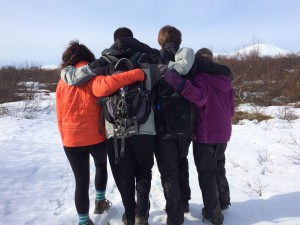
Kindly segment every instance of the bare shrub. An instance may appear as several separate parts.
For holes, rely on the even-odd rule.
[[[293,153],[289,157],[294,160],[294,161],[296,164],[300,164],[300,141],[295,138],[294,135],[291,134],[290,137],[291,135],[291,141],[289,141],[287,147],[288,145],[289,149],[291,149]]]
[[[55,105],[54,100],[50,98],[46,99],[44,99],[43,95],[39,94],[35,94],[35,96],[31,99],[25,100],[20,102],[17,106],[10,110],[9,115],[15,117],[29,119],[33,119],[37,118],[40,114],[46,114],[50,113],[53,109]]]
[[[270,184],[263,184],[260,179],[259,177],[255,180],[252,181],[254,182],[244,181],[251,190],[252,190],[260,196],[262,196],[263,193],[269,185]]]
[[[15,101],[21,100],[22,98],[18,96],[18,83],[20,80],[21,79],[17,69],[13,67],[5,67],[0,70],[0,103]]]
[[[273,164],[273,161],[271,156],[272,154],[266,149],[262,149],[264,150],[258,150],[257,153],[258,154],[257,159],[258,162],[261,167],[261,174],[263,174],[263,175],[267,172],[273,173],[275,171],[269,167]]]
[[[246,112],[236,111],[233,117],[232,122],[234,124],[238,124],[240,120],[248,119],[249,120],[256,120],[260,122],[264,120],[268,120],[273,118],[273,117],[259,113],[250,113]]]
[[[292,122],[292,121],[297,119],[299,118],[295,113],[293,109],[290,105],[286,105],[281,109],[279,109],[279,118],[285,120],[289,121],[287,122]]]
[[[8,115],[9,113],[9,112],[8,108],[0,105],[0,117],[3,117]]]
[[[269,152],[265,149],[266,150],[257,151],[258,155],[257,160],[260,165],[264,164],[265,163],[269,163],[273,164],[273,162],[271,158],[271,153]]]
[[[47,89],[52,92],[55,91],[58,81],[60,77],[59,69],[51,70],[46,70],[39,67],[33,66],[27,64],[24,66],[8,66],[0,68],[0,103],[17,101],[29,99],[33,99],[34,95],[39,88]]]
[[[224,64],[230,67],[233,75],[233,83],[236,94],[235,102],[237,105],[241,103],[252,103],[263,106],[276,105],[284,105],[293,102],[300,101],[300,55],[295,54],[283,55],[285,56],[279,55],[275,57],[263,56],[259,56],[259,50],[254,51],[249,54],[240,54],[232,57],[218,56],[216,60],[220,63]]]
[[[247,163],[248,162],[243,162],[243,164],[240,163],[235,161],[234,159],[230,158],[227,160],[231,163],[234,168],[239,168],[243,170],[244,172],[248,172]]]

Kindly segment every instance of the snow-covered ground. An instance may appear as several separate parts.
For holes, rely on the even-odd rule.
[[[16,116],[9,116],[0,118],[0,225],[74,225],[79,223],[74,203],[74,180],[72,172],[63,150],[57,126],[54,105],[49,103],[49,99],[54,103],[54,92],[50,96],[42,98],[46,105],[50,107],[34,119],[25,119],[22,113],[12,113]],[[289,121],[280,119],[284,108],[272,107],[263,108],[264,113],[271,115],[275,118],[268,121],[259,122],[243,120],[239,125],[233,125],[233,134],[226,153],[227,161],[227,175],[230,185],[232,207],[223,213],[225,217],[224,225],[268,225],[272,224],[281,225],[300,225],[300,119]],[[93,215],[95,192],[93,184],[94,169],[91,163],[90,208],[90,216],[96,225],[122,225],[121,219],[123,208],[120,196],[115,184],[109,167],[109,176],[106,197],[114,204],[107,212],[101,215]],[[208,221],[202,222],[201,209],[203,205],[191,148],[189,158],[190,168],[190,183],[192,191],[192,198],[190,202],[190,213],[185,214],[185,224],[189,225],[210,224]],[[153,178],[151,192],[151,204],[149,224],[155,225],[166,224],[165,202],[160,181],[160,176],[156,164],[153,169]],[[21,103],[3,104],[12,110]],[[241,110],[251,110],[250,106],[244,105]],[[300,109],[294,109],[293,113],[300,116]]]

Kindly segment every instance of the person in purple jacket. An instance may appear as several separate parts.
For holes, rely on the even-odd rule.
[[[204,206],[202,210],[203,220],[206,219],[215,225],[222,225],[224,218],[221,210],[228,208],[230,204],[229,189],[228,182],[225,175],[225,151],[231,136],[232,126],[231,122],[234,112],[234,91],[231,82],[230,76],[222,74],[215,74],[213,75],[201,72],[193,75],[191,81],[184,79],[174,70],[168,70],[165,75],[165,79],[167,83],[180,93],[184,97],[195,105],[196,109],[196,127],[194,131],[193,150],[194,159],[198,174],[199,183],[202,194]],[[208,49],[204,48],[199,50],[195,55],[198,61],[205,60],[212,60],[212,52]]]

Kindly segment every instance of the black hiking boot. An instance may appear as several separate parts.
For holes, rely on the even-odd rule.
[[[128,220],[126,217],[125,212],[122,217],[122,221],[124,225],[134,225],[135,224],[134,220]]]
[[[91,219],[89,219],[88,224],[89,225],[94,225],[94,224]],[[80,225],[80,223],[78,224]]]
[[[149,225],[148,220],[148,216],[144,216],[136,215],[135,217],[135,221],[134,225]]]
[[[105,199],[100,201],[95,200],[95,207],[94,214],[101,214],[105,211],[106,211],[110,208],[112,204],[109,200]]]
[[[214,215],[210,215],[206,212],[205,207],[202,208],[202,212],[203,220],[202,220],[204,223],[204,219],[208,220],[210,222],[214,225],[223,225],[224,217],[222,213],[220,212],[221,213],[217,213]]]

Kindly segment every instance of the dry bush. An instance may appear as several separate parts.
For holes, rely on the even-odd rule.
[[[246,119],[249,120],[256,120],[260,122],[260,121],[272,119],[273,117],[266,115],[265,115],[261,113],[251,113],[239,111],[236,111],[232,120],[233,125],[234,124],[238,124],[240,120]]]
[[[46,69],[36,68],[32,68],[30,71],[29,79],[35,82],[38,82],[41,87],[42,88],[49,90],[52,92],[54,92],[56,88],[58,82],[60,78],[60,70],[58,69]]]
[[[60,75],[58,69],[54,70],[47,70],[34,66],[29,66],[20,66],[19,67],[11,66],[2,67],[0,70],[0,104],[6,102],[10,102],[28,99],[33,99],[38,89],[46,89],[51,91],[55,91]]]
[[[224,64],[230,67],[233,75],[233,83],[236,93],[236,104],[247,103],[251,103],[262,106],[279,105],[285,105],[292,102],[300,101],[300,55],[292,54],[283,56],[279,55],[275,57],[260,57],[258,53],[254,51],[247,55],[236,55],[232,57],[218,56],[216,60],[220,63]]]
[[[248,54],[241,54],[230,57],[218,56],[215,60],[222,64],[229,66],[232,72],[233,82],[235,93],[235,106],[244,103],[250,103],[258,106],[285,105],[300,102],[300,54],[291,54],[282,56],[270,57],[263,57],[259,56],[259,50],[255,50]],[[60,78],[60,69],[48,70],[42,69],[37,66],[32,66],[28,65],[22,66],[9,66],[0,68],[0,103],[29,99],[34,99],[37,89],[46,89],[52,92],[56,89],[57,83]],[[252,120],[255,119],[259,121],[272,118],[258,112],[252,113],[236,112],[232,122],[236,124],[239,120],[246,119]]]
[[[18,84],[21,78],[19,71],[14,67],[5,67],[0,70],[0,103],[15,101],[21,100],[22,99],[18,94],[19,89]]]

